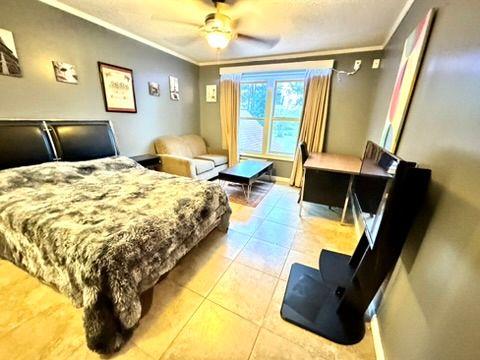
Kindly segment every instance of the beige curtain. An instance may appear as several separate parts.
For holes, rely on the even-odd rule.
[[[324,139],[327,117],[332,70],[330,69],[312,71],[307,74],[305,100],[298,143],[305,141],[309,152],[323,152]],[[297,148],[294,160],[290,181],[290,185],[300,187],[302,178],[302,166],[301,155]]]
[[[241,75],[239,74],[235,74],[233,75],[222,75],[220,85],[220,111],[222,135],[222,146],[228,150],[229,166],[232,166],[238,163],[239,158],[238,153],[238,128],[239,106],[240,81]]]

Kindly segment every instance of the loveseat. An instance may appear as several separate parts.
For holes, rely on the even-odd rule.
[[[218,175],[219,171],[226,169],[228,166],[227,150],[213,149],[207,148],[205,141],[200,135],[184,135],[182,136],[163,136],[154,141],[155,152],[161,157],[161,170],[165,172],[188,177],[205,180],[214,178]]]

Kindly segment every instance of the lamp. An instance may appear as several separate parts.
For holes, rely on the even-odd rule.
[[[210,46],[216,49],[222,49],[226,48],[229,43],[231,39],[231,34],[229,33],[218,30],[213,30],[215,31],[207,32],[206,37],[207,41]]]

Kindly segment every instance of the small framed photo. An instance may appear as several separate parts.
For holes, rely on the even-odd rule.
[[[170,96],[171,99],[177,101],[179,100],[179,87],[178,78],[171,76],[169,76],[169,80]]]
[[[160,87],[158,83],[154,82],[149,82],[148,85],[149,90],[149,94],[153,96],[160,96]]]
[[[133,71],[130,69],[114,65],[98,62],[99,72],[105,104],[105,108],[107,112],[116,112],[135,113],[137,112],[134,88]]]
[[[77,74],[75,65],[68,64],[63,62],[56,61],[52,61],[53,66],[56,79],[59,82],[67,83],[72,84],[78,84],[78,76]]]
[[[22,73],[19,60],[17,53],[13,35],[10,31],[4,29],[0,29],[0,74],[10,76],[21,77]]]
[[[217,86],[215,85],[206,85],[206,102],[216,102],[217,100]]]

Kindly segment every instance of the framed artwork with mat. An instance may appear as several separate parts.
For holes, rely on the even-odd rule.
[[[130,69],[114,65],[98,62],[99,74],[102,87],[105,106],[105,111],[110,112],[137,113],[135,94],[134,90],[133,71]]]

